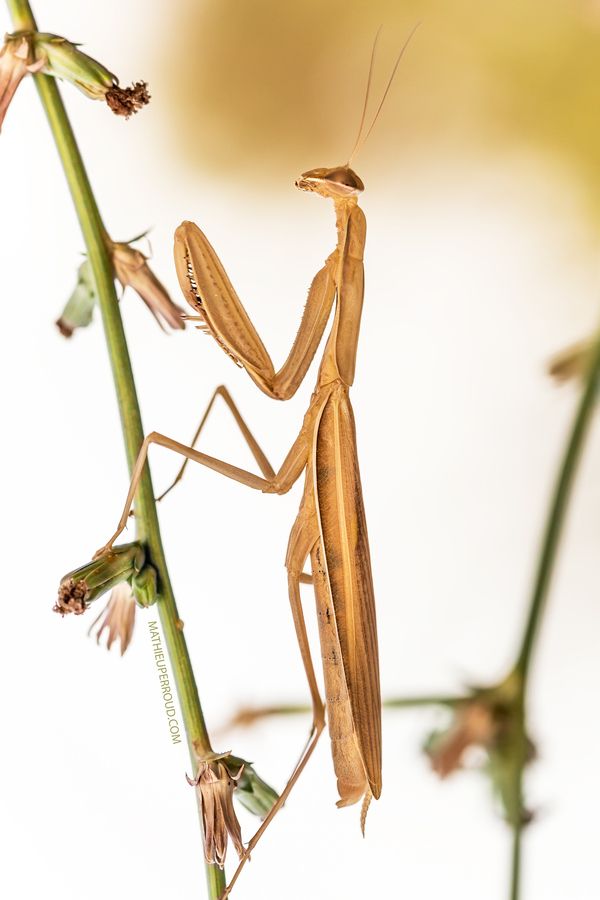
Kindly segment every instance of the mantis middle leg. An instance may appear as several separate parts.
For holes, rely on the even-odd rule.
[[[307,463],[308,443],[305,421],[300,432],[278,472],[274,473],[272,477],[265,478],[194,449],[157,432],[153,432],[146,436],[139,451],[132,473],[131,481],[123,511],[116,530],[107,543],[95,553],[95,558],[110,552],[114,543],[126,527],[129,516],[147,458],[150,445],[157,444],[252,488],[267,493],[286,493],[297,480]]]
[[[229,409],[256,461],[263,475],[267,480],[275,478],[275,473],[265,454],[251,432],[230,393],[224,385],[219,385],[214,391],[204,412],[189,447],[194,449],[213,407],[217,397],[221,396]],[[161,495],[157,498],[157,502],[162,500],[182,479],[187,465],[190,460],[186,458],[173,481]],[[313,585],[313,577],[311,573],[302,572],[299,577],[300,583]]]
[[[225,385],[219,385],[215,390],[202,416],[190,445],[191,449],[195,448],[197,442],[211,412],[217,397],[221,397],[231,412],[264,477],[268,479],[274,477],[275,473],[264,453],[248,427],[239,410]],[[161,495],[157,498],[157,502],[162,500],[182,479],[189,460],[186,458],[174,480]]]

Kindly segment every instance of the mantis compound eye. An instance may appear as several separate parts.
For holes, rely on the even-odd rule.
[[[330,170],[326,178],[330,182],[341,185],[354,192],[362,192],[364,189],[364,184],[358,175],[348,166],[345,166]]]

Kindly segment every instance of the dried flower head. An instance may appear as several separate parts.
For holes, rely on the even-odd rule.
[[[136,82],[130,87],[124,88],[114,85],[108,90],[105,98],[108,106],[115,114],[127,118],[132,114],[137,112],[150,102],[150,96],[146,82]]]
[[[130,286],[135,290],[148,307],[163,330],[165,324],[174,329],[183,329],[185,326],[182,309],[172,301],[166,289],[154,274],[148,264],[146,256],[126,243],[112,243],[112,257],[116,276],[123,288]]]
[[[596,342],[591,339],[586,339],[569,346],[551,358],[548,364],[548,373],[558,382],[565,382],[577,378],[583,378],[591,362]]]
[[[89,635],[100,621],[100,626],[96,632],[96,638],[98,645],[103,632],[108,628],[107,647],[109,651],[116,640],[120,642],[120,652],[123,656],[130,643],[133,633],[135,621],[136,602],[130,585],[126,582],[120,582],[111,592],[108,603],[104,609],[91,625],[88,633]]]
[[[34,50],[32,45],[31,36],[25,33],[16,33],[12,35],[6,35],[5,40],[0,50],[0,130],[7,110],[20,83],[27,74],[34,73],[41,70],[44,65],[44,60],[36,60]]]
[[[145,558],[145,554],[141,545],[135,542],[115,547],[108,553],[67,574],[60,583],[57,601],[53,610],[63,615],[73,612],[76,616],[82,614],[95,599],[121,582],[127,580],[142,570]]]
[[[77,615],[82,614],[86,609],[90,591],[87,583],[84,579],[70,578],[64,578],[59,585],[58,597],[53,610],[63,615],[70,613]]]
[[[521,676],[512,672],[508,678],[493,687],[473,690],[470,698],[455,704],[453,721],[447,729],[433,733],[426,742],[425,749],[434,770],[440,777],[445,778],[462,767],[467,750],[476,746],[484,751],[484,758],[480,767],[487,776],[507,822],[526,824],[532,817],[530,811],[524,807],[520,796],[516,796],[514,789],[515,774],[521,771],[524,765],[535,758],[535,746],[523,731],[522,714]]]
[[[475,746],[489,748],[497,733],[497,726],[491,708],[483,703],[474,701],[462,704],[457,710],[452,724],[445,732],[438,734],[426,749],[433,769],[441,778],[445,778],[461,767],[464,755],[468,748]]]
[[[240,858],[244,852],[240,826],[233,805],[233,795],[244,768],[243,763],[235,774],[229,769],[225,761],[229,754],[222,755],[213,754],[200,760],[196,778],[192,779],[186,776],[189,784],[197,787],[203,822],[205,859],[208,864],[216,864],[220,869],[224,867],[228,841],[230,836]]]
[[[97,100],[104,100],[114,113],[127,118],[149,102],[150,98],[145,82],[138,82],[128,88],[120,88],[117,77],[99,62],[81,51],[77,45],[60,36],[47,33],[35,33],[33,37],[38,56],[44,60],[44,73],[70,82],[90,98]]]

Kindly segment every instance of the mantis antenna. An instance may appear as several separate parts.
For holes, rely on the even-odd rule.
[[[365,121],[372,79],[372,76],[377,45],[382,26],[379,27],[374,40],[371,56],[365,98],[357,138],[346,165],[350,166],[352,161],[369,137],[379,116],[392,84],[400,62],[409,44],[417,30],[420,26],[422,22],[418,21],[409,34],[402,47],[397,57],[383,95],[370,126],[365,136],[361,137],[362,132]]]
[[[382,26],[381,24],[376,33],[373,43],[370,60],[367,83],[364,102],[358,131],[355,143],[346,165],[349,166],[358,148],[365,120],[370,92],[376,49]]]

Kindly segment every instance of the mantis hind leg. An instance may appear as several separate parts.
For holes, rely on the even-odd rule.
[[[285,803],[314,750],[325,725],[325,711],[316,680],[300,596],[300,584],[303,579],[302,569],[313,544],[318,540],[318,526],[316,520],[306,508],[304,502],[291,533],[286,560],[289,596],[296,633],[311,696],[313,720],[309,737],[287,783],[276,802],[259,828],[250,840],[234,874],[220,900],[225,900],[231,891],[251,853],[277,813]]]

